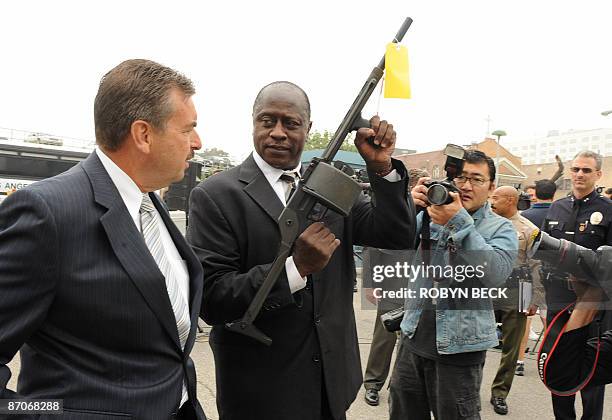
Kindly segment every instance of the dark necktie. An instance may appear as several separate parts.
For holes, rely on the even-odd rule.
[[[568,240],[573,241],[575,240],[575,235],[577,219],[581,206],[582,200],[574,199],[573,204],[572,211],[566,225],[565,234],[568,235]]]
[[[296,179],[300,179],[295,171],[286,171],[278,178],[286,184],[285,189],[285,203],[287,203],[295,190],[296,186]]]

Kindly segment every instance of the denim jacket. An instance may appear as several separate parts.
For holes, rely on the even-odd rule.
[[[478,287],[493,288],[502,286],[512,271],[518,252],[517,233],[510,221],[493,213],[488,202],[471,216],[463,207],[444,227],[431,222],[431,265],[465,265],[480,266],[481,277],[473,281]],[[440,354],[451,354],[485,350],[498,344],[495,319],[491,299],[478,299],[446,298],[440,297],[435,300],[436,310],[436,341],[437,349]],[[401,327],[403,333],[411,338],[414,334],[418,325],[425,299],[419,297],[421,288],[429,289],[433,287],[444,288],[458,286],[456,279],[444,278],[434,286],[432,280],[426,276],[419,275],[407,283],[407,288],[416,292],[414,297],[407,296],[405,303],[405,312]],[[418,265],[423,263],[422,251],[418,250],[413,264]],[[417,228],[420,233],[423,213],[417,216]],[[471,261],[465,261],[467,254],[472,256]]]

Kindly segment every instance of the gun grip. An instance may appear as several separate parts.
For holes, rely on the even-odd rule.
[[[350,129],[350,131],[356,131],[361,128],[371,128],[370,122],[362,117],[360,113],[355,119]]]
[[[360,113],[352,124],[350,131],[356,131],[361,128],[371,128],[370,122],[362,117]],[[381,147],[379,146],[374,144],[374,137],[369,137],[368,141],[372,146],[377,147]]]
[[[272,339],[267,336],[263,333],[251,323],[240,320],[236,320],[238,321],[230,322],[225,324],[225,328],[233,332],[245,335],[254,339],[267,346],[270,346],[272,343]]]

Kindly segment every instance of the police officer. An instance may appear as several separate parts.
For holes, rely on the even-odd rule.
[[[507,294],[508,299],[497,300],[494,304],[496,320],[502,323],[502,353],[498,370],[491,387],[491,402],[496,413],[502,415],[508,414],[508,409],[506,399],[512,385],[521,342],[526,328],[527,317],[535,314],[543,299],[543,292],[539,277],[539,262],[529,259],[526,253],[528,241],[537,231],[537,227],[527,219],[518,213],[519,192],[512,186],[501,186],[494,191],[491,197],[491,208],[497,214],[510,220],[517,233],[519,246],[517,259],[511,275],[506,282]],[[519,282],[533,282],[533,292],[527,309],[519,307],[519,299],[523,299],[519,294]]]
[[[575,156],[571,166],[572,194],[552,203],[544,222],[543,230],[553,237],[568,240],[593,250],[602,245],[612,245],[612,201],[606,197],[597,193],[595,188],[596,182],[602,177],[602,157],[597,153],[590,151],[582,151]],[[542,278],[546,293],[546,298],[548,309],[547,320],[549,323],[562,308],[576,300],[572,281],[567,273],[557,271],[554,266],[544,264]],[[603,412],[604,386],[595,386],[581,391],[583,406],[583,420],[601,420]],[[575,419],[574,397],[561,397],[552,395],[554,413],[556,420]],[[602,331],[612,328],[610,312],[606,312],[603,319]],[[591,332],[595,335],[595,327]]]

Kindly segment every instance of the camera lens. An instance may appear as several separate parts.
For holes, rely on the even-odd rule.
[[[434,184],[428,189],[427,194],[428,200],[431,204],[438,205],[445,205],[450,195],[449,194],[447,189],[444,185]]]

